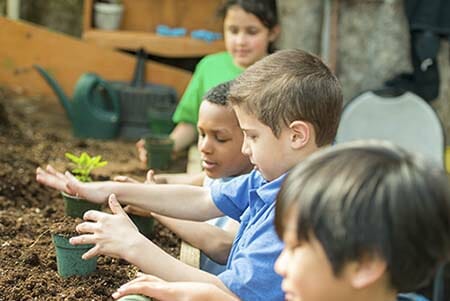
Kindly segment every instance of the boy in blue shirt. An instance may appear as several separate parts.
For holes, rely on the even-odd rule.
[[[244,300],[283,300],[284,296],[280,286],[282,278],[273,271],[273,264],[284,246],[275,233],[273,224],[276,195],[287,172],[298,163],[319,149],[331,144],[336,133],[342,106],[342,92],[338,80],[319,58],[300,50],[283,50],[266,57],[248,68],[242,75],[237,78],[230,91],[230,99],[244,134],[242,152],[249,157],[255,168],[250,174],[238,177],[226,183],[215,184],[208,188],[179,185],[152,185],[108,182],[80,183],[70,173],[60,174],[50,167],[45,171],[38,167],[37,180],[44,184],[82,197],[97,203],[104,203],[108,198],[112,214],[95,211],[88,211],[83,218],[87,221],[77,226],[78,231],[85,234],[71,239],[72,244],[96,244],[82,257],[87,259],[100,254],[123,258],[147,273],[153,274],[167,281],[200,281],[214,284],[226,293]],[[171,257],[141,235],[130,222],[117,200],[122,203],[137,206],[163,215],[192,220],[204,220],[225,215],[239,221],[241,225],[228,255],[227,270],[217,276],[212,275],[188,266]],[[270,283],[273,289],[262,290]]]

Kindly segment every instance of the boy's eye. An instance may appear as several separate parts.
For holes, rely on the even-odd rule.
[[[258,137],[256,135],[248,134],[247,132],[243,131],[244,137],[245,138],[250,140],[254,140]]]
[[[224,143],[230,140],[231,139],[226,138],[216,137],[216,140],[220,143]]]

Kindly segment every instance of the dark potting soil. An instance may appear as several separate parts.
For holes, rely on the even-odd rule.
[[[87,277],[78,277],[60,278],[57,273],[55,251],[51,241],[50,228],[64,217],[64,206],[60,192],[42,186],[35,181],[35,169],[48,163],[60,170],[66,170],[69,166],[63,154],[68,151],[78,154],[85,151],[92,155],[102,155],[103,159],[109,161],[108,165],[95,172],[95,178],[105,180],[119,174],[131,176],[143,180],[145,176],[145,167],[137,159],[134,141],[118,141],[80,140],[72,137],[68,120],[60,104],[55,100],[19,96],[0,88],[0,107],[2,107],[9,122],[0,122],[0,300],[112,300],[111,294],[121,285],[134,277],[137,269],[125,261],[104,256],[99,256],[97,271]],[[156,222],[153,241],[173,256],[178,257],[180,243],[174,234]],[[181,157],[175,161],[169,171],[180,172],[185,171],[186,157]]]

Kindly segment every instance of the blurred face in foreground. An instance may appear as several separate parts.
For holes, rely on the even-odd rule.
[[[293,301],[322,301],[326,300],[341,301],[351,301],[351,287],[346,279],[346,268],[343,269],[339,277],[335,276],[330,263],[321,244],[315,238],[302,242],[298,242],[296,234],[296,221],[295,214],[290,214],[283,236],[285,247],[275,264],[275,271],[283,277],[282,288],[286,295],[286,300]]]

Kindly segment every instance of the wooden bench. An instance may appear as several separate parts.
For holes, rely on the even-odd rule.
[[[180,256],[180,260],[185,263],[194,267],[199,268],[200,266],[200,250],[183,241],[181,245]],[[201,165],[200,154],[196,145],[190,147],[188,154],[187,173],[197,173],[201,171]]]

